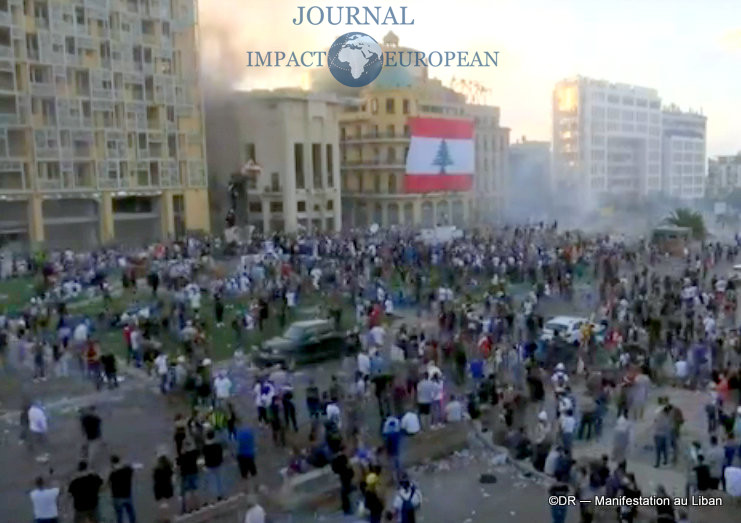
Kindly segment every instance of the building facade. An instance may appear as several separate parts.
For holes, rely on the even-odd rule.
[[[706,191],[707,197],[721,199],[725,198],[731,193],[741,188],[741,151],[735,155],[723,155],[709,160],[708,165],[708,177]]]
[[[240,167],[251,161],[259,167],[247,179],[247,222],[265,233],[285,231],[291,233],[302,231],[335,232],[341,229],[339,119],[342,104],[336,96],[288,89],[272,91],[235,91],[221,107],[207,113],[207,139],[210,174],[215,181],[212,185],[212,199],[227,198],[225,189],[232,173],[239,172]],[[221,217],[213,216],[214,221]]]
[[[669,106],[662,111],[662,188],[665,195],[684,200],[700,199],[704,196],[707,179],[706,156],[706,123],[707,119],[704,115],[694,112],[684,112],[675,106]]]
[[[42,242],[51,247],[88,247],[107,242],[140,243],[183,234],[188,230],[209,231],[206,164],[197,44],[197,11],[193,0],[0,0],[0,198],[4,211],[0,221],[0,241]]]
[[[648,196],[662,190],[661,155],[661,100],[656,90],[647,88],[579,77],[558,82],[553,97],[553,147],[552,188],[556,194],[570,194],[576,202],[581,198],[597,197],[602,200],[620,199],[625,197]]]
[[[517,223],[530,222],[535,220],[539,221],[545,218],[551,209],[553,203],[550,194],[550,186],[551,150],[549,142],[539,141],[529,141],[524,137],[519,141],[509,145],[509,163],[505,212],[508,220]]]
[[[500,216],[507,161],[509,130],[500,126],[500,112],[499,107],[469,104],[464,95],[442,85],[439,80],[429,79],[426,67],[400,67],[386,66],[372,85],[361,91],[360,99],[346,107],[340,118],[342,177],[342,206],[343,222],[346,227],[366,227],[374,223],[386,227],[396,225],[430,227],[447,224],[461,226],[482,220],[493,220]],[[404,178],[406,171],[406,158],[410,142],[408,119],[412,117],[451,118],[471,118],[474,122],[475,156],[474,190],[467,192],[409,193],[404,192]],[[398,38],[390,32],[382,43],[382,50],[411,50],[399,45]],[[332,83],[326,80],[319,88],[331,89]]]

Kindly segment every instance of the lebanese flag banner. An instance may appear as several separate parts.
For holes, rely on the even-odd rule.
[[[474,145],[474,122],[470,119],[422,118],[409,118],[408,122],[411,134],[411,141],[406,164],[405,193],[421,193],[455,191],[467,191],[472,190],[475,160]]]

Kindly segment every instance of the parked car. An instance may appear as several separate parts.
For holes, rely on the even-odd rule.
[[[293,322],[282,335],[267,340],[255,355],[253,359],[257,367],[266,367],[283,364],[290,368],[302,365],[324,361],[342,356],[347,346],[346,334],[335,330],[333,321],[324,319]]]
[[[557,332],[559,338],[569,343],[581,342],[581,330],[585,323],[589,323],[588,319],[582,317],[558,316],[547,321],[544,325],[541,338],[546,341],[551,341]],[[603,323],[591,323],[593,332],[595,339],[599,342],[603,341],[606,327]]]

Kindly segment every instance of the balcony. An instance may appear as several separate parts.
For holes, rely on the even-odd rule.
[[[25,123],[25,119],[22,114],[4,113],[0,113],[0,125],[21,125]]]
[[[349,160],[342,163],[342,169],[357,169],[361,168],[366,169],[403,169],[405,166],[404,162],[397,160],[390,161],[385,159],[369,159],[367,160]]]
[[[51,83],[30,83],[30,90],[33,95],[49,97],[54,96],[56,91],[55,85]]]
[[[340,142],[344,144],[364,143],[368,142],[373,143],[388,143],[409,141],[411,135],[400,133],[371,133],[360,136],[347,137]]]
[[[4,46],[0,46],[0,58],[10,58],[14,57],[13,48],[9,46],[6,46],[2,45]]]

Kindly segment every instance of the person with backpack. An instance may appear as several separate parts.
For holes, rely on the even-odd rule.
[[[405,473],[400,480],[400,486],[394,499],[393,506],[395,512],[398,518],[399,523],[416,523],[416,513],[421,505],[422,498],[421,493],[414,483],[409,478]]]

